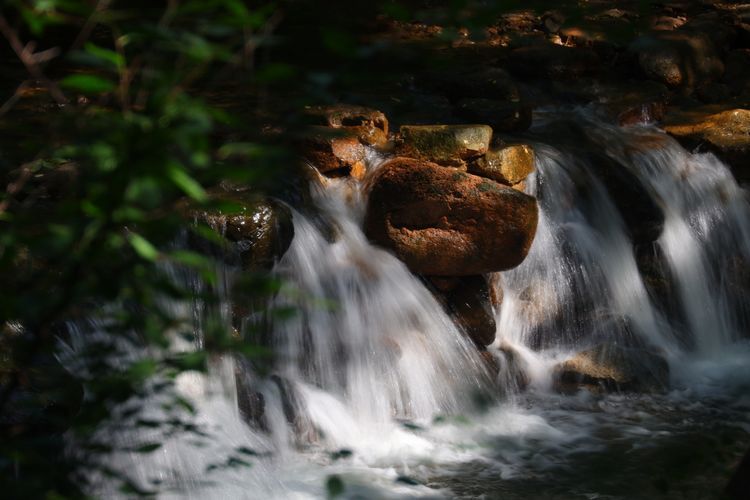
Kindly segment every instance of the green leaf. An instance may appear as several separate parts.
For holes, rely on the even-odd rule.
[[[61,86],[85,93],[92,93],[92,94],[108,92],[113,90],[116,88],[115,84],[111,81],[101,77],[92,75],[76,74],[63,78],[60,82]]]
[[[184,353],[174,359],[174,364],[182,370],[189,370],[202,371],[205,369],[207,360],[207,353],[204,351],[196,351],[192,352]]]
[[[344,483],[340,476],[336,475],[332,475],[328,477],[326,483],[326,487],[328,498],[331,499],[335,498],[344,493],[345,487]]]
[[[138,447],[133,451],[135,451],[139,453],[150,453],[160,448],[163,445],[160,443],[148,443]]]
[[[212,265],[213,261],[209,258],[199,253],[186,250],[176,250],[170,253],[170,258],[177,262],[190,267],[199,268],[206,268]]]
[[[282,63],[273,63],[264,66],[256,72],[256,77],[259,82],[268,83],[275,83],[280,81],[289,80],[295,76],[296,72],[295,68],[288,64]]]
[[[97,58],[108,62],[119,71],[123,69],[125,65],[125,60],[122,55],[114,51],[100,47],[92,43],[86,43],[84,48],[87,53]]]
[[[128,374],[130,378],[136,381],[143,381],[157,372],[158,366],[157,362],[152,359],[146,359],[133,363],[128,369]]]
[[[220,147],[218,151],[218,157],[221,159],[225,159],[236,156],[241,157],[256,157],[262,155],[266,150],[264,146],[259,144],[253,143],[239,142],[237,143],[227,143]]]
[[[160,253],[149,241],[136,233],[130,233],[128,236],[128,240],[138,255],[147,260],[154,261],[159,257]]]
[[[170,163],[167,169],[168,176],[172,182],[191,198],[199,202],[205,202],[207,199],[207,194],[201,185],[194,179],[177,163]]]

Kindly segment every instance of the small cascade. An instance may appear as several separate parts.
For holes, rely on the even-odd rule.
[[[604,339],[628,343],[640,338],[662,348],[669,346],[662,319],[652,306],[640,276],[630,242],[621,218],[603,186],[589,171],[590,164],[543,145],[537,149],[537,178],[531,181],[531,194],[537,196],[541,211],[537,234],[529,256],[518,268],[504,273],[504,301],[499,320],[499,331],[512,343],[540,349],[567,349]],[[576,205],[576,199],[585,199],[586,206]],[[585,183],[586,194],[582,193],[580,183]]]
[[[363,187],[342,179],[330,179],[326,187],[319,186],[315,192],[317,203],[329,217],[336,235],[332,243],[316,225],[300,214],[295,214],[295,241],[275,270],[290,288],[273,302],[270,307],[291,307],[298,312],[291,320],[275,323],[270,334],[272,348],[278,360],[274,371],[290,390],[299,392],[295,418],[304,420],[317,429],[326,429],[325,438],[343,447],[356,447],[358,442],[377,442],[393,425],[394,419],[424,423],[439,415],[452,415],[472,407],[472,395],[488,392],[490,379],[478,352],[459,331],[430,292],[393,255],[370,244],[360,228],[357,215],[363,211]],[[326,422],[330,417],[316,407],[315,402],[330,411],[337,407],[349,422],[349,428],[338,417],[332,426]]]
[[[665,137],[662,148],[638,148],[639,144],[647,142],[648,135],[635,133],[631,140],[637,146],[631,157],[634,165],[638,165],[640,177],[663,202],[666,219],[664,232],[658,243],[662,249],[677,283],[681,302],[697,352],[703,355],[716,355],[733,342],[747,335],[748,319],[748,305],[736,300],[738,289],[732,289],[733,281],[750,257],[750,212],[746,192],[739,188],[728,168],[710,154],[689,154],[674,141]]]
[[[719,356],[747,333],[748,307],[742,300],[737,272],[748,263],[750,209],[745,191],[739,187],[727,167],[710,154],[691,154],[658,129],[642,126],[625,129],[604,123],[588,111],[578,111],[576,123],[597,155],[583,155],[577,142],[537,145],[537,170],[528,190],[539,200],[540,220],[535,242],[527,259],[518,267],[503,274],[505,299],[498,319],[499,343],[508,342],[519,348],[538,369],[532,371],[542,385],[548,382],[549,368],[566,353],[599,343],[649,346],[663,354],[677,369],[685,356],[702,358]],[[635,176],[664,214],[663,230],[656,241],[637,244],[632,241],[622,213],[602,179],[602,162],[613,162]],[[650,254],[661,269],[659,276],[672,307],[666,306],[656,290],[647,288],[639,260],[641,253]],[[539,140],[545,140],[544,125],[555,118],[544,117],[541,137],[531,134]]]
[[[460,331],[421,280],[392,254],[371,244],[362,231],[368,180],[326,179],[312,187],[317,216],[294,212],[294,242],[272,272],[286,284],[268,304],[252,311],[243,321],[242,333],[252,341],[267,345],[276,353],[269,373],[256,369],[252,363],[228,358],[213,360],[209,375],[183,374],[177,389],[195,405],[194,423],[206,431],[200,436],[172,436],[153,454],[122,453],[113,459],[113,467],[128,471],[144,485],[155,479],[168,488],[164,498],[322,498],[328,475],[343,476],[351,497],[377,498],[452,497],[447,487],[456,476],[476,478],[479,470],[489,478],[508,480],[523,476],[525,469],[550,471],[576,449],[595,451],[604,447],[594,431],[594,412],[602,412],[601,422],[619,422],[626,440],[647,434],[660,437],[664,426],[656,416],[659,402],[638,400],[622,414],[625,398],[593,403],[588,395],[563,397],[549,392],[556,364],[582,350],[600,343],[655,352],[670,363],[675,398],[690,399],[683,376],[689,361],[714,373],[717,364],[698,365],[734,350],[731,365],[736,372],[747,371],[746,350],[735,343],[749,331],[750,307],[738,290],[738,271],[750,261],[750,205],[725,166],[709,154],[690,154],[656,128],[640,126],[624,129],[600,122],[587,110],[574,113],[583,138],[595,154],[587,154],[578,139],[568,143],[544,130],[555,117],[544,116],[531,131],[536,157],[536,172],[527,180],[527,192],[539,199],[539,223],[532,249],[521,266],[499,274],[504,298],[497,312],[497,340],[490,350],[499,356],[497,381],[473,343]],[[603,162],[624,170],[639,183],[658,213],[659,230],[636,235],[633,216],[623,211],[623,197],[614,195],[611,180],[602,176]],[[213,315],[230,327],[228,298],[212,312],[199,303],[172,305],[181,317],[192,318],[197,334],[206,315]],[[158,437],[103,429],[118,442],[130,445]],[[211,467],[245,450],[251,468]],[[519,366],[531,382],[527,396],[504,397],[520,391]],[[468,495],[503,489],[488,479],[487,490],[466,488]],[[272,311],[292,308],[292,318],[277,319]],[[223,272],[227,291],[235,270],[228,266]],[[370,156],[368,176],[376,172],[380,159]],[[176,274],[174,278],[201,286],[194,276]],[[659,269],[659,289],[645,270]],[[155,397],[147,410],[159,415],[159,400]],[[520,359],[502,356],[510,347]],[[97,494],[114,494],[106,485]]]

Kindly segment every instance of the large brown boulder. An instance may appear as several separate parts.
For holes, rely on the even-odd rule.
[[[416,273],[435,276],[468,276],[509,269],[521,263],[528,252],[535,234],[538,214],[536,200],[518,191],[490,180],[423,161],[405,158],[395,158],[380,168],[373,181],[368,203],[365,225],[366,232],[371,240],[392,251]]]
[[[666,132],[673,136],[688,149],[702,148],[712,152],[728,164],[739,181],[750,181],[750,110],[744,109],[721,110],[713,107],[706,107],[685,111],[678,111],[667,115],[663,127]]]

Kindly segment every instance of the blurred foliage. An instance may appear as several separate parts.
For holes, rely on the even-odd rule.
[[[138,2],[51,0],[15,1],[3,9],[0,28],[23,67],[14,96],[2,110],[24,140],[2,145],[4,191],[0,196],[0,268],[4,289],[0,303],[3,361],[0,394],[0,475],[5,498],[46,498],[79,497],[91,478],[114,477],[129,494],[150,493],[125,472],[109,469],[105,455],[117,451],[112,439],[118,425],[158,429],[164,437],[176,432],[202,432],[189,423],[193,405],[172,389],[175,378],[184,371],[205,371],[212,355],[230,352],[255,355],[262,351],[235,338],[219,313],[220,268],[213,259],[179,242],[191,237],[216,241],[219,237],[206,225],[187,225],[183,199],[202,211],[218,208],[205,189],[227,179],[261,192],[280,171],[286,157],[277,148],[255,142],[256,132],[203,97],[229,74],[239,82],[250,72],[256,48],[266,42],[265,30],[275,11],[270,4],[252,8],[237,0]],[[162,415],[155,420],[142,417],[142,400],[162,393]],[[244,293],[260,297],[279,288],[269,277],[259,276]],[[175,306],[180,303],[201,304],[204,315],[198,334],[195,320]],[[160,448],[160,442],[128,443],[124,451],[150,453]],[[200,276],[203,286],[193,286],[179,274]],[[66,442],[75,442],[78,453],[66,453]],[[203,349],[173,348],[180,341]],[[44,54],[55,56],[48,65]]]
[[[251,193],[282,195],[296,181],[289,139],[294,137],[303,105],[338,101],[350,91],[390,85],[423,56],[369,36],[383,19],[440,24],[448,40],[465,27],[479,33],[500,14],[518,9],[564,8],[569,19],[585,18],[587,2],[542,2],[455,0],[442,2],[385,0],[373,2],[298,0],[261,1],[221,0],[6,0],[0,8],[0,32],[7,43],[1,48],[0,161],[0,273],[4,290],[0,298],[0,483],[5,498],[81,498],[93,477],[117,479],[127,495],[154,494],[160,484],[145,486],[105,464],[117,445],[107,438],[117,425],[157,430],[165,437],[180,432],[203,433],[189,422],[193,405],[171,389],[180,372],[205,371],[213,356],[228,352],[258,357],[264,351],[233,336],[221,312],[222,268],[213,258],[186,245],[192,239],[220,243],[221,238],[205,224],[185,225],[187,203],[197,209],[231,211],[233,207],[208,195],[222,180],[249,188]],[[241,295],[249,302],[274,293],[281,285],[263,274],[244,280]],[[157,420],[141,415],[144,398],[163,393],[163,416]],[[251,465],[253,451],[218,459],[215,468]],[[129,443],[126,451],[149,454],[162,447],[160,442]],[[179,313],[178,303],[200,304],[203,321]],[[334,475],[326,485],[331,498],[341,494],[345,485]],[[69,440],[75,441],[78,453],[68,453]],[[174,349],[179,342],[199,349]]]

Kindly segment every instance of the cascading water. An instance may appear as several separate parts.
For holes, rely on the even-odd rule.
[[[293,432],[305,444],[315,443],[331,449],[344,448],[378,462],[382,457],[408,453],[410,448],[425,446],[417,440],[406,439],[400,420],[422,425],[441,414],[454,414],[472,407],[472,395],[488,393],[490,380],[476,349],[459,332],[437,302],[401,262],[386,252],[370,245],[353,217],[361,207],[350,205],[357,202],[358,187],[345,180],[330,180],[331,185],[317,190],[318,203],[332,218],[338,237],[332,244],[316,226],[300,214],[295,214],[295,240],[275,271],[293,288],[277,299],[270,307],[293,306],[298,312],[295,318],[273,325],[270,337],[278,361],[273,381],[262,386],[263,399],[276,407],[286,406],[284,419],[266,419],[279,443],[288,444],[294,439],[286,433]]]
[[[507,369],[493,382],[479,353],[456,327],[422,283],[395,257],[369,243],[360,229],[367,183],[334,178],[315,188],[314,197],[330,231],[300,213],[294,214],[295,240],[275,270],[288,286],[268,307],[293,306],[298,314],[287,321],[258,320],[261,310],[246,319],[245,327],[259,327],[277,355],[270,378],[250,369],[234,370],[231,359],[220,361],[210,376],[186,375],[180,386],[197,403],[196,421],[209,432],[203,447],[192,446],[190,439],[174,437],[145,461],[141,455],[121,456],[115,465],[135,470],[140,480],[156,476],[171,487],[167,495],[195,498],[319,498],[325,496],[325,477],[337,473],[345,482],[344,497],[381,498],[499,495],[512,499],[538,495],[543,484],[549,497],[579,494],[594,497],[641,487],[643,493],[662,486],[641,485],[629,475],[616,485],[596,482],[596,466],[609,461],[658,460],[659,444],[671,450],[675,438],[705,431],[702,422],[718,412],[741,443],[750,431],[747,390],[750,385],[750,353],[746,341],[750,311],[736,285],[737,267],[750,261],[750,205],[725,166],[711,155],[689,153],[655,128],[639,126],[626,129],[610,126],[580,111],[575,115],[591,145],[639,180],[664,213],[664,228],[658,240],[637,249],[658,256],[674,307],[658,302],[644,280],[626,219],[598,174],[596,157],[585,157],[562,141],[546,146],[544,133],[534,129],[538,166],[527,190],[539,199],[541,220],[529,257],[518,268],[502,273],[503,303],[497,314],[498,338],[490,350],[503,359],[497,348],[511,345],[521,356],[532,383],[528,392],[507,400],[492,396],[511,392]],[[671,389],[662,396],[558,396],[548,391],[553,366],[571,353],[600,342],[654,349],[671,363]],[[233,393],[235,372],[241,395],[263,400],[264,417],[250,426],[242,420]],[[256,451],[251,468],[206,470],[215,460],[245,447]],[[557,491],[550,484],[550,475],[567,471],[570,481],[557,476]],[[697,485],[685,478],[685,490],[673,489],[676,498]],[[378,158],[371,158],[370,172],[377,171]]]

